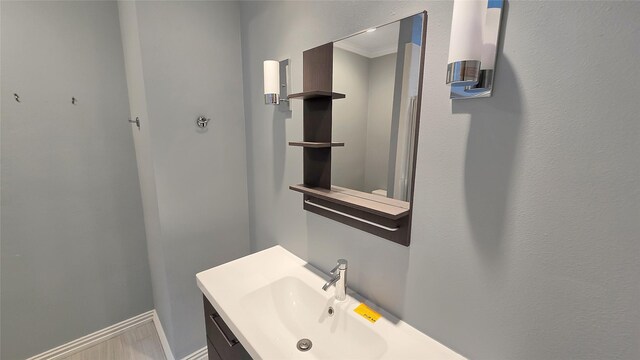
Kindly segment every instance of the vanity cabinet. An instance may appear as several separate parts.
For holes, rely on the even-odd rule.
[[[220,316],[208,299],[203,295],[204,310],[206,330],[206,334],[209,360],[251,360],[251,357],[233,333]]]

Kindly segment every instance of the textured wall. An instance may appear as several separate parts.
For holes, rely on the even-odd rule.
[[[369,73],[370,85],[369,91],[367,129],[366,138],[367,144],[365,166],[365,186],[363,191],[370,192],[379,189],[387,190],[389,170],[389,150],[391,138],[391,122],[395,82],[396,60],[398,54],[394,53],[370,59]]]
[[[1,6],[2,91],[1,184],[1,276],[2,348],[0,356],[3,360],[23,359],[103,328],[153,308],[140,193],[130,127],[126,122],[129,110],[116,2],[2,2]],[[20,94],[22,103],[13,101],[13,92]],[[70,104],[72,95],[78,99],[77,105]]]
[[[452,2],[427,1],[374,3],[364,2],[242,3],[243,60],[251,225],[253,251],[279,244],[323,269],[329,269],[340,256],[349,259],[351,286],[431,336],[467,356],[479,359],[640,359],[640,281],[640,239],[640,135],[637,58],[640,51],[640,2],[511,1],[505,17],[503,44],[497,66],[494,98],[451,103],[445,79]],[[302,51],[377,24],[427,9],[429,13],[425,82],[417,161],[412,244],[405,248],[302,210],[302,196],[286,188],[302,179],[302,150],[287,147],[286,142],[299,139],[302,133],[302,103],[292,102],[292,119],[284,119],[275,109],[262,103],[262,60],[291,58],[294,92],[302,89]]]
[[[369,58],[334,46],[333,86],[335,92],[350,94],[347,98],[333,103],[333,141],[345,142],[345,146],[334,148],[332,155],[332,184],[366,192],[386,188],[388,173],[389,149],[393,95],[395,80],[395,69],[396,53],[374,58]]]
[[[150,270],[150,275],[155,309],[166,333],[173,328],[171,313],[171,305],[169,301],[169,285],[167,280],[165,252],[161,236],[161,228],[154,167],[152,143],[144,82],[136,6],[135,1],[118,1],[119,18],[124,56],[130,109],[129,119],[139,118],[141,125],[140,129],[132,127],[141,193],[147,242],[147,254]]]
[[[365,186],[365,164],[367,148],[367,128],[369,99],[368,95],[369,83],[369,59],[358,54],[334,47],[333,78],[333,91],[352,94],[340,102],[334,102],[332,110],[332,141],[344,142],[346,146],[334,148],[332,152],[332,178],[333,184],[359,190],[363,190]]]
[[[154,287],[154,301],[175,358],[180,358],[206,345],[202,312],[202,298],[195,279],[195,273],[249,254],[249,226],[246,176],[245,130],[243,102],[239,4],[235,2],[142,1],[120,3],[123,23],[123,43],[126,49],[132,116],[142,116],[142,126],[146,127],[136,138],[144,200],[146,225],[155,231],[149,231],[149,257]],[[196,127],[195,120],[200,114],[212,118],[205,131]]]

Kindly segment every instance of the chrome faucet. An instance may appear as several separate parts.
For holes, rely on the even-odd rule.
[[[331,285],[335,284],[336,289],[335,292],[335,300],[342,301],[346,299],[346,292],[347,270],[347,260],[343,259],[339,259],[336,266],[331,270],[330,274],[334,277],[326,283],[324,285],[322,288],[325,292]]]

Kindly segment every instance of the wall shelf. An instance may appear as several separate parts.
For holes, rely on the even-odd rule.
[[[342,147],[346,144],[343,142],[306,142],[302,141],[304,142],[289,142],[288,145],[291,146],[295,146],[309,148],[323,148],[338,147]]]
[[[330,189],[300,184],[290,186],[290,189],[303,194],[303,209],[316,214],[364,231],[405,246],[409,246],[409,224],[411,216],[411,205],[407,202],[331,185]]]
[[[362,211],[393,220],[399,219],[409,214],[410,207],[409,203],[376,195],[356,191],[332,185],[331,189],[326,189],[318,187],[309,187],[302,184],[297,185],[290,185],[290,189],[312,197],[319,198],[330,202],[355,208]]]
[[[322,98],[341,99],[346,97],[346,95],[339,93],[327,91],[306,91],[304,92],[296,93],[288,95],[288,99],[301,99],[305,100],[307,99]]]

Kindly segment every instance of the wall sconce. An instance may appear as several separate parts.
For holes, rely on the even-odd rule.
[[[288,92],[290,75],[289,77],[289,59],[281,61],[271,60],[266,60],[263,65],[264,77],[264,94],[265,104],[269,104],[278,105],[282,102],[286,102],[289,107]]]
[[[450,99],[457,99],[490,97],[492,93],[497,46],[501,22],[501,17],[504,0],[454,0],[452,24],[446,82],[451,88]]]

